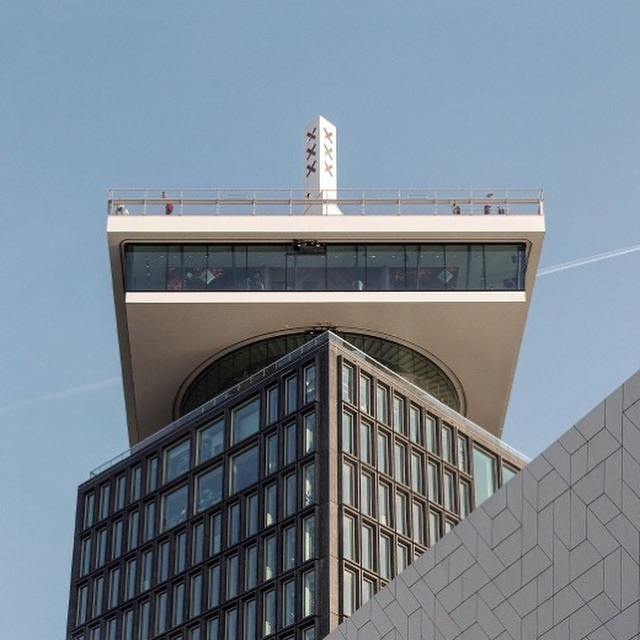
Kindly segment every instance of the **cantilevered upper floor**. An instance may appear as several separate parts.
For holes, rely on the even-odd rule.
[[[544,235],[543,199],[540,191],[488,189],[364,191],[308,188],[301,190],[117,190],[110,193],[108,232],[130,440],[133,445],[167,424],[189,408],[185,400],[204,373],[233,359],[234,381],[269,363],[269,347],[286,335],[300,339],[326,328],[358,340],[363,350],[375,343],[376,355],[390,367],[409,372],[407,353],[432,364],[450,383],[452,406],[496,436],[501,433]]]

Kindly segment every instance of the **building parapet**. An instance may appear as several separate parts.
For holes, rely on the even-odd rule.
[[[181,215],[198,216],[221,215],[309,215],[327,212],[355,215],[543,215],[543,191],[539,189],[497,189],[475,188],[431,189],[340,189],[312,194],[304,189],[162,189],[153,188],[118,189],[108,191],[108,215]]]

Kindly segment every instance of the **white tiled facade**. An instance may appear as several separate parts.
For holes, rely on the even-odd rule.
[[[640,375],[639,371],[441,540],[330,635],[328,640],[477,640],[555,639],[626,640],[640,637]]]

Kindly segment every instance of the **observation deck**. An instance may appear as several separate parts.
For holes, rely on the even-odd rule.
[[[436,363],[452,381],[460,398],[460,412],[494,435],[501,433],[544,235],[543,193],[538,190],[474,189],[324,190],[315,194],[303,189],[116,189],[108,194],[108,234],[130,441],[134,445],[177,418],[185,389],[207,365],[240,347],[265,338],[324,329],[373,336],[409,347]]]

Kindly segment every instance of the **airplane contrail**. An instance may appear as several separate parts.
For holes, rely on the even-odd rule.
[[[581,266],[634,252],[640,251],[640,244],[628,247],[619,249],[576,260],[547,267],[539,270],[537,274],[538,277]]]
[[[57,392],[47,394],[20,402],[0,407],[0,413],[4,413],[10,411],[37,405],[50,401],[55,400],[68,398],[111,386],[120,381],[120,377],[115,377],[81,385]]]

